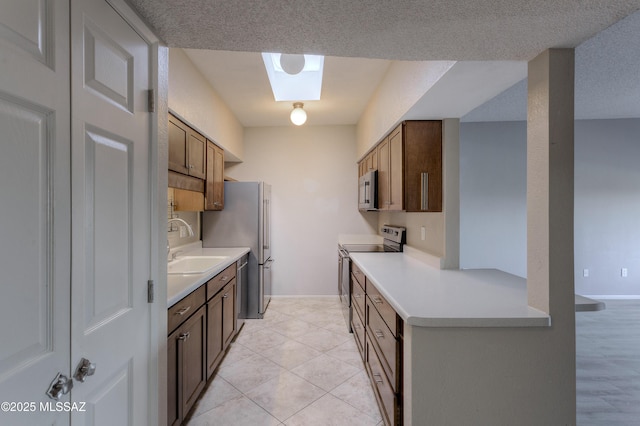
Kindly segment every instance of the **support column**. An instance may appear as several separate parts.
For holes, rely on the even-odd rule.
[[[529,62],[528,70],[527,166],[527,279],[528,301],[530,306],[550,314],[552,324],[546,347],[548,351],[549,361],[545,368],[556,377],[563,377],[555,390],[566,403],[566,409],[573,403],[575,417],[575,328],[573,219],[574,215],[574,49],[550,49]]]
[[[544,52],[529,63],[528,74],[527,170],[527,284],[529,305],[553,315],[569,310],[573,314],[574,295],[573,242],[574,164],[574,49],[552,49]]]

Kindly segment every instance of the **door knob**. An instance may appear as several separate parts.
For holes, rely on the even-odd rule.
[[[51,383],[49,389],[45,392],[51,399],[58,400],[63,395],[68,393],[73,387],[73,380],[65,376],[58,372],[56,376]]]
[[[85,382],[87,376],[90,376],[94,374],[96,369],[96,364],[90,362],[87,358],[82,358],[80,362],[77,367],[74,377],[80,382]]]

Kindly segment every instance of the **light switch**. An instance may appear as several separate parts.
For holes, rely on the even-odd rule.
[[[589,269],[583,269],[583,277],[589,277]]]
[[[628,276],[628,272],[627,268],[622,268],[621,271],[621,276],[625,278]]]

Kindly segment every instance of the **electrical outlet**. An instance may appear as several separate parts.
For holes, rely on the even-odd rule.
[[[625,278],[628,277],[628,272],[627,268],[622,268],[621,271],[621,276]]]
[[[423,225],[421,228],[421,240],[426,240],[426,229]]]
[[[589,269],[585,269],[587,268],[583,269],[583,277],[589,277]]]
[[[187,232],[186,226],[182,225],[180,225],[179,228],[179,237],[182,238],[186,237],[188,235]]]

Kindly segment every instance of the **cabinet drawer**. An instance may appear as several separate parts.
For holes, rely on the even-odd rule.
[[[176,328],[197,311],[199,307],[205,303],[205,287],[203,285],[197,289],[168,309],[168,333],[173,332]]]
[[[365,309],[366,301],[366,296],[364,290],[360,285],[358,281],[352,276],[352,303],[359,311],[361,318],[364,318]]]
[[[351,272],[362,288],[365,289],[365,276],[363,272],[361,270],[355,263],[351,262]]]
[[[367,302],[368,306],[368,315],[366,321],[366,328],[369,334],[369,340],[371,340],[378,351],[381,354],[380,361],[388,376],[394,390],[396,390],[397,377],[399,356],[399,344],[388,328],[377,310],[372,306],[372,302],[368,298]]]
[[[207,290],[207,300],[208,300],[220,291],[225,285],[233,280],[236,276],[236,264],[235,262],[218,274],[213,278],[207,282],[206,286]]]
[[[352,316],[352,327],[354,334],[355,339],[362,358],[364,359],[365,341],[365,336],[366,334],[364,324],[361,317],[359,312],[355,309]]]
[[[401,424],[401,420],[397,414],[401,410],[398,410],[398,399],[387,378],[372,344],[368,338],[366,341],[366,365],[371,383],[373,387],[375,396],[384,418],[385,425],[396,425]]]
[[[394,309],[386,300],[370,281],[367,281],[367,288],[366,286],[367,295],[375,308],[377,310],[389,329],[392,333],[395,338],[402,332],[401,327],[401,322],[396,320],[396,313]]]

